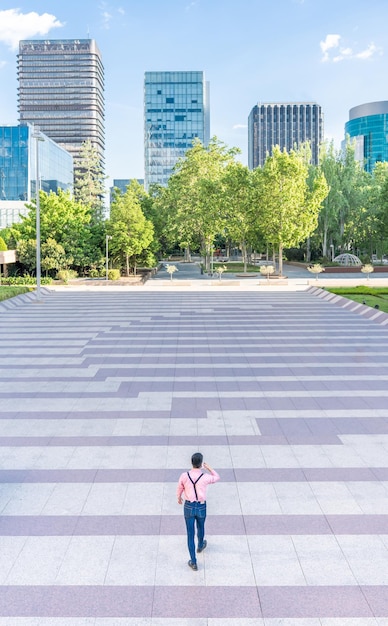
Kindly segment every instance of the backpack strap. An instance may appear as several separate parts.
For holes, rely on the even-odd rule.
[[[198,477],[196,481],[193,481],[188,471],[187,474],[194,488],[194,490],[197,503],[198,501],[198,497],[196,487],[197,482],[198,482],[203,475],[203,473]]]

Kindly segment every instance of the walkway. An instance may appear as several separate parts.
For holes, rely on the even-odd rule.
[[[61,291],[45,297],[42,304],[27,303],[0,315],[0,626],[388,626],[388,328],[304,291],[224,290],[133,290]],[[188,569],[184,522],[175,498],[176,480],[198,448],[220,473],[223,481],[209,488],[206,552],[199,556],[199,572]]]
[[[304,289],[309,284],[316,284],[324,286],[344,284],[365,284],[367,281],[367,276],[360,271],[355,273],[324,273],[320,274],[318,279],[305,268],[291,265],[285,263],[283,267],[283,273],[288,279],[288,284],[303,285]],[[196,282],[200,289],[208,284],[220,283],[217,273],[212,278],[206,274],[201,274],[199,263],[172,262],[169,264],[177,266],[178,271],[174,273],[172,281],[170,280],[170,276],[164,267],[166,263],[164,262],[162,267],[148,284],[152,283],[171,282],[179,286],[183,283],[190,283],[194,288]],[[268,284],[267,279],[261,275],[258,266],[256,276],[254,272],[251,277],[242,278],[235,274],[223,274],[221,283],[229,283],[228,287],[235,283],[242,285],[249,285],[253,283],[255,286],[259,285],[262,287]],[[373,286],[388,285],[388,265],[385,272],[377,272],[370,274],[369,283]],[[273,279],[269,281],[269,285],[276,286],[277,281]]]

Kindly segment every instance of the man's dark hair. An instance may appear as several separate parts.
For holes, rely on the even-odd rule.
[[[199,468],[202,466],[203,460],[203,455],[199,452],[192,454],[191,460],[193,468]]]

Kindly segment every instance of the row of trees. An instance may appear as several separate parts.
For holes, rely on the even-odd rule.
[[[87,141],[77,167],[74,197],[63,191],[47,194],[40,192],[42,269],[51,276],[61,269],[70,268],[82,273],[103,271],[105,261],[105,242],[108,235],[111,264],[128,275],[139,266],[153,266],[157,258],[179,247],[185,249],[187,259],[191,250],[202,251],[208,269],[213,246],[228,248],[238,245],[246,265],[250,251],[274,250],[279,258],[279,271],[281,275],[284,249],[294,248],[305,259],[328,257],[331,250],[370,254],[375,251],[384,254],[388,232],[388,165],[379,163],[370,175],[354,160],[354,147],[348,142],[344,153],[335,150],[332,144],[322,146],[320,166],[311,166],[308,145],[288,153],[276,147],[262,168],[251,171],[237,160],[238,150],[229,148],[214,137],[206,148],[198,140],[178,163],[166,187],[154,186],[148,194],[135,180],[131,182],[125,193],[115,190],[109,218],[105,220],[103,202],[104,178],[97,153]],[[0,233],[8,247],[17,247],[20,261],[27,271],[34,272],[36,247],[35,237],[36,207],[34,201],[28,207],[28,215],[18,223]]]
[[[239,246],[246,265],[248,250],[269,246],[276,247],[279,255],[279,273],[282,273],[283,248],[297,245],[313,233],[318,223],[319,207],[329,191],[322,172],[316,171],[311,175],[309,164],[309,152],[306,146],[298,151],[282,152],[276,147],[272,156],[267,159],[263,167],[252,171],[235,160],[236,150],[230,150],[214,138],[206,148],[198,140],[188,152],[185,158],[178,163],[165,189],[160,190],[155,200],[160,212],[164,215],[165,236],[171,243],[175,240],[184,243],[187,247],[200,246],[204,253],[208,269],[212,249],[216,238],[221,236],[226,242],[233,242]]]
[[[335,151],[333,144],[322,145],[319,167],[310,164],[310,148],[306,145],[287,153],[275,148],[271,157],[267,158],[263,167],[252,171],[235,160],[236,153],[214,139],[206,149],[198,141],[178,164],[166,188],[157,190],[155,200],[165,225],[164,236],[171,243],[176,241],[201,248],[209,259],[210,249],[216,240],[226,247],[237,244],[246,263],[248,250],[262,251],[269,248],[276,249],[279,256],[279,273],[281,273],[284,248],[298,248],[292,252],[309,261],[313,258],[328,261],[332,253],[351,251],[366,258],[376,251],[379,256],[388,251],[388,163],[378,163],[372,175],[365,171],[355,157],[353,143],[347,141],[344,151]]]
[[[59,270],[70,269],[82,274],[89,273],[96,275],[105,273],[105,248],[106,236],[110,237],[110,258],[112,266],[124,269],[128,276],[132,268],[136,272],[137,263],[151,268],[157,262],[154,253],[157,249],[152,222],[145,217],[142,206],[149,204],[149,196],[136,181],[132,181],[124,195],[117,189],[111,206],[110,217],[106,220],[104,204],[105,179],[98,154],[89,141],[83,147],[75,172],[74,196],[61,190],[56,193],[40,192],[41,267],[43,271],[54,277]],[[20,270],[35,274],[36,268],[36,204],[33,200],[27,207],[29,212],[18,222],[0,232],[0,236],[8,248],[17,248]]]

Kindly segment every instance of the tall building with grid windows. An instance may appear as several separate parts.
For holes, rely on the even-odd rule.
[[[349,120],[345,125],[345,134],[350,136],[350,138],[356,142],[356,150],[355,157],[362,163],[365,170],[371,172],[374,168],[377,162],[384,162],[388,161],[388,101],[378,101],[364,104],[354,107],[349,111]]]
[[[39,165],[39,181],[40,189],[48,194],[51,190],[56,193],[59,189],[73,191],[73,158],[69,153],[44,134],[40,133],[38,144],[34,136],[34,127],[28,124],[16,126],[0,126],[0,229],[7,227],[20,220],[22,215],[27,215],[28,211],[26,204],[36,197],[36,154],[38,149]]]
[[[18,106],[20,123],[29,123],[38,125],[43,132],[66,150],[74,157],[78,157],[82,143],[89,139],[97,150],[103,163],[104,157],[105,134],[104,127],[104,71],[100,52],[95,41],[90,39],[72,40],[25,40],[19,42],[18,67]]]
[[[305,142],[309,142],[311,147],[313,164],[318,164],[319,158],[319,147],[323,140],[323,114],[321,106],[315,103],[306,102],[300,103],[260,103],[253,107],[248,119],[248,163],[250,170],[263,165],[267,156],[272,154],[273,147],[278,145],[282,151],[284,148],[288,151]]]
[[[144,83],[144,141],[145,163],[145,186],[147,190],[152,183],[166,184],[178,159],[191,147],[194,139],[198,137],[204,145],[208,144],[210,136],[209,85],[202,71],[169,71],[167,72],[146,72]]]

